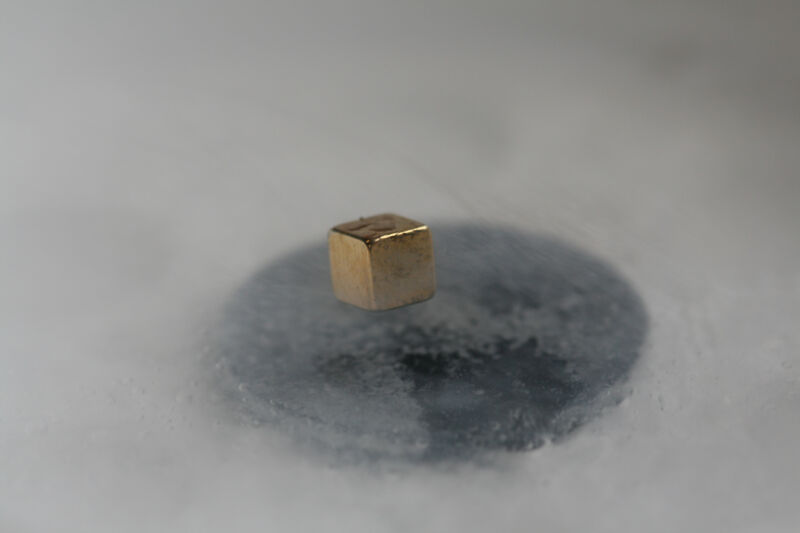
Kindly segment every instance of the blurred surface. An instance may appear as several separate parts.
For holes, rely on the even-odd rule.
[[[800,56],[799,9],[794,1],[564,1],[533,2],[277,3],[239,2],[4,2],[0,19],[0,358],[0,528],[4,531],[178,531],[265,530],[418,531],[512,529],[623,531],[795,531],[800,517],[795,501],[800,485],[800,329],[800,218]],[[461,220],[504,225],[558,237],[611,264],[637,289],[651,317],[648,342],[628,382],[633,392],[621,405],[556,443],[510,457],[491,467],[468,464],[448,469],[414,466],[391,470],[329,467],[297,452],[285,435],[232,418],[201,373],[207,329],[231,294],[250,276],[300,242],[321,242],[332,223],[382,211],[398,211],[420,220]]]

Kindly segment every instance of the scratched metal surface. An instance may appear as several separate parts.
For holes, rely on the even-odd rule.
[[[0,463],[0,531],[479,531],[506,529],[625,531],[796,531],[800,518],[795,501],[800,485],[800,359],[800,214],[800,119],[798,10],[792,2],[636,2],[604,1],[306,5],[207,2],[61,3],[5,2],[0,19]],[[213,377],[219,327],[232,300],[248,282],[318,248],[330,226],[360,216],[392,210],[432,224],[509,228],[562,244],[622,279],[647,312],[646,339],[621,383],[622,394],[558,439],[524,440],[518,450],[494,449],[492,457],[456,461],[341,462],[297,442],[297,434],[238,403],[274,397],[253,394],[243,379],[226,389]],[[413,409],[437,404],[413,378],[404,383]],[[408,430],[444,428],[441,437],[459,436],[459,425],[433,418]],[[347,432],[332,446],[361,451],[368,444]],[[518,264],[529,253],[504,249],[499,265]],[[297,301],[324,301],[323,284]]]

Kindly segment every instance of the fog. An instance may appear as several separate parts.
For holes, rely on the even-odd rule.
[[[488,531],[797,531],[800,482],[800,330],[800,110],[800,11],[793,2],[571,1],[281,3],[237,2],[3,2],[0,9],[0,531]],[[559,240],[613,267],[637,293],[648,315],[647,339],[622,388],[622,398],[567,435],[529,451],[492,454],[488,459],[447,462],[343,462],[301,445],[279,427],[249,419],[209,373],[219,323],[230,300],[254,275],[298,250],[322,245],[329,226],[390,210],[441,227],[452,223],[507,227]],[[498,256],[499,263],[527,259]]]

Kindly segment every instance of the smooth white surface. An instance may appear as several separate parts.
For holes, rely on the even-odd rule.
[[[800,523],[797,496],[800,486],[800,237],[800,57],[799,10],[790,2],[633,2],[603,1],[311,5],[209,2],[53,3],[5,2],[0,26],[0,531],[501,531],[796,531]],[[612,262],[642,294],[652,321],[648,346],[630,381],[635,392],[626,402],[561,444],[510,457],[497,466],[379,472],[356,468],[329,468],[294,452],[282,436],[228,419],[196,373],[205,328],[224,299],[255,269],[298,244],[321,238],[333,223],[390,209],[421,220],[466,218],[505,223],[562,237]]]

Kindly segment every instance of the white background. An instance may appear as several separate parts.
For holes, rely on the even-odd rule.
[[[0,1],[0,531],[633,531],[797,531],[800,526],[800,134],[800,11],[791,1],[723,1],[358,2],[313,4],[252,2],[6,2]],[[499,222],[561,237],[617,265],[642,295],[652,320],[648,343],[630,381],[633,395],[562,443],[481,466],[381,468],[333,467],[297,452],[281,434],[240,424],[216,401],[199,373],[204,333],[227,296],[253,272],[284,252],[321,239],[332,224],[389,209],[424,221],[459,219]]]

